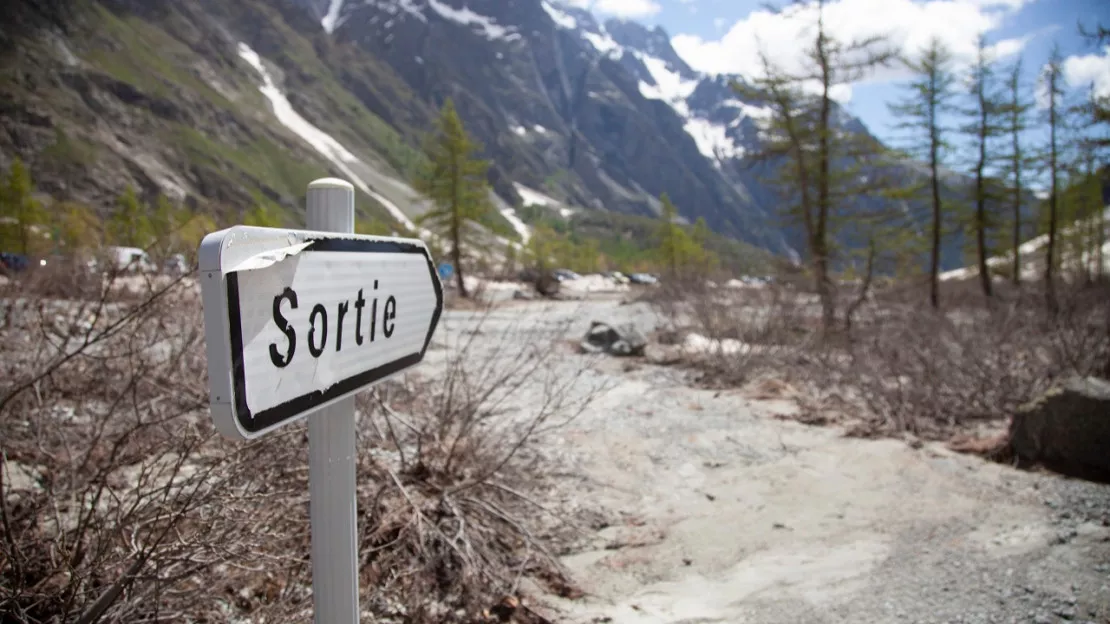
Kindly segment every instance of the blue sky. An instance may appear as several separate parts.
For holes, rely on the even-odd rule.
[[[1095,86],[1100,92],[1110,96],[1110,48],[1099,50],[1077,35],[1077,22],[1090,26],[1100,22],[1110,27],[1110,0],[826,0],[826,21],[833,35],[846,39],[880,33],[896,33],[894,40],[906,54],[920,48],[932,35],[938,37],[952,48],[961,67],[974,58],[976,33],[983,32],[996,50],[1001,67],[1021,57],[1027,82],[1032,85],[1055,42],[1066,59],[1065,73],[1075,98]],[[799,49],[808,43],[803,33],[812,19],[774,16],[764,10],[764,0],[563,0],[571,4],[589,7],[601,17],[618,16],[665,27],[680,55],[695,68],[710,73],[737,73],[746,76],[758,71],[755,51],[761,46],[786,68],[796,61]],[[886,104],[901,98],[905,73],[891,69],[842,91],[839,98],[880,137],[895,146],[905,142],[896,130]],[[1031,143],[1041,137],[1035,131],[1030,137]]]

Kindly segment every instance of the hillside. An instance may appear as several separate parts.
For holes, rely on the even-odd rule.
[[[5,132],[0,133],[0,159],[5,167],[15,154],[29,163],[41,191],[56,197],[75,200],[106,210],[127,183],[149,196],[162,193],[231,219],[258,202],[291,210],[301,205],[306,182],[331,173],[344,174],[334,162],[276,119],[272,95],[259,89],[278,83],[299,115],[348,146],[351,152],[340,156],[361,160],[360,177],[377,172],[396,178],[407,174],[419,156],[410,145],[419,137],[415,129],[427,123],[428,108],[410,104],[412,96],[388,69],[369,58],[333,44],[306,12],[288,3],[258,0],[228,4],[212,1],[183,3],[126,1],[82,2],[59,3],[46,12],[35,2],[17,2],[3,19],[4,54],[0,61],[0,108]],[[381,201],[361,192],[357,203],[363,216],[396,221]],[[369,111],[354,94],[360,92],[389,103],[394,124]],[[326,69],[332,64],[345,67],[339,76]]]

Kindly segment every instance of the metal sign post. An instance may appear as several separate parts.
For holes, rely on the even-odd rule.
[[[326,407],[308,420],[311,548],[315,624],[359,623],[357,515],[355,439],[355,398],[350,396]],[[306,225],[309,230],[354,234],[354,188],[344,180],[322,179],[309,184],[306,201],[307,206]]]
[[[354,235],[354,188],[346,181],[328,178],[310,183],[307,196],[307,230],[236,226],[206,235],[200,246],[199,259],[209,377],[210,407],[217,430],[238,441],[259,436],[309,414],[309,474],[314,604],[316,624],[355,624],[359,621],[355,425],[354,393],[422,362],[443,309],[442,287],[426,245],[417,239]]]

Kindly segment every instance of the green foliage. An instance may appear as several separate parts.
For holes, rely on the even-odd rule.
[[[393,229],[389,224],[376,218],[370,217],[371,218],[356,219],[355,232],[359,234],[382,236],[391,236]]]
[[[102,223],[95,213],[86,206],[77,203],[63,202],[54,207],[55,216],[53,230],[57,251],[71,255],[84,253],[98,248],[102,243],[103,238]]]
[[[17,157],[12,162],[7,178],[0,189],[0,249],[17,252],[24,255],[34,253],[41,248],[45,235],[41,230],[46,223],[47,216],[40,202],[33,197],[33,184],[30,172],[21,159]]]
[[[692,271],[704,265],[703,251],[687,231],[677,223],[678,215],[677,210],[667,194],[663,193],[659,198],[662,205],[658,234],[658,258],[664,272],[672,279],[690,275]],[[704,238],[706,227],[702,221],[702,231],[698,234]]]
[[[941,242],[943,236],[945,207],[941,192],[940,176],[946,153],[950,146],[947,136],[949,130],[941,122],[942,117],[953,109],[951,101],[955,94],[956,80],[951,52],[937,39],[933,38],[917,58],[904,60],[913,77],[905,86],[909,92],[904,99],[889,106],[892,113],[902,119],[897,126],[916,135],[910,149],[923,157],[930,169],[929,189],[932,212],[930,255],[930,302],[934,308],[939,306],[939,281]]]
[[[107,222],[107,237],[109,244],[120,246],[146,248],[154,241],[154,231],[145,206],[140,202],[133,188],[129,184],[118,200],[116,209]]]
[[[41,160],[45,167],[63,175],[73,175],[88,168],[96,159],[97,150],[95,146],[84,141],[70,136],[60,127],[55,127],[55,141],[44,149],[40,155]]]
[[[452,100],[448,98],[443,107],[435,130],[425,142],[426,165],[414,180],[414,188],[432,201],[434,207],[420,217],[419,222],[442,234],[452,247],[450,251],[461,296],[467,296],[461,263],[464,245],[470,230],[468,222],[480,223],[483,217],[492,210],[489,199],[486,176],[489,163],[476,157],[480,148],[466,133]]]
[[[283,215],[276,209],[271,206],[264,204],[259,204],[250,210],[243,218],[243,225],[259,227],[269,227],[278,228],[283,227]]]
[[[661,269],[658,246],[659,219],[650,217],[595,210],[580,210],[569,218],[564,218],[548,208],[533,206],[517,208],[518,215],[533,227],[533,238],[537,228],[543,228],[552,236],[566,239],[570,244],[579,245],[595,240],[602,268],[609,270],[618,270],[626,273],[656,271]],[[716,260],[719,267],[736,274],[761,274],[769,271],[771,254],[759,248],[713,232],[706,227],[700,234],[690,233],[690,237],[705,236],[705,241],[698,244]]]

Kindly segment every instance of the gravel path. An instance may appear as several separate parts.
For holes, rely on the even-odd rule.
[[[835,428],[809,427],[773,417],[794,408],[785,402],[751,400],[740,391],[714,392],[689,388],[679,370],[647,366],[629,367],[624,360],[592,360],[568,351],[556,364],[570,371],[591,366],[591,379],[605,382],[611,389],[568,428],[551,437],[545,450],[569,471],[550,496],[566,509],[580,509],[580,520],[593,518],[592,528],[563,560],[588,596],[579,600],[545,599],[557,622],[680,623],[1083,622],[1110,623],[1110,487],[1024,472],[953,453],[933,443],[915,449],[901,441],[845,439]],[[501,308],[485,320],[484,333],[518,331],[534,323],[571,323],[569,336],[579,337],[592,320],[633,323],[650,330],[654,317],[642,306],[593,301],[558,304],[521,303]],[[467,313],[451,312],[446,319],[457,335],[469,323]]]

